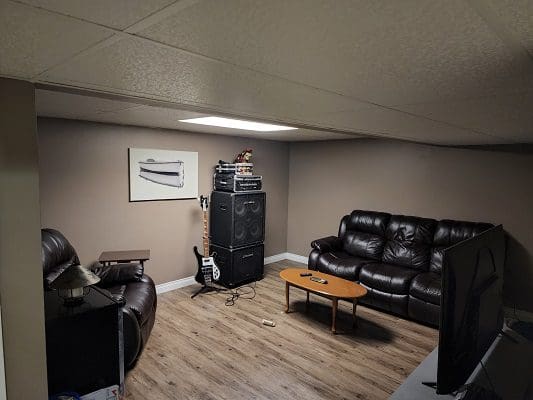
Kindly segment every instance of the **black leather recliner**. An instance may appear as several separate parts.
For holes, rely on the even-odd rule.
[[[150,277],[144,274],[143,267],[139,264],[132,263],[124,264],[115,264],[105,267],[96,261],[89,268],[102,279],[96,286],[107,290],[113,298],[122,305],[123,317],[124,351],[124,363],[126,369],[130,369],[134,366],[147,342],[154,324],[157,304],[157,298],[154,283]],[[52,229],[42,229],[41,233],[42,239],[42,263],[44,284],[45,290],[50,290],[50,284],[63,272],[72,265],[81,264],[76,251],[66,238],[59,231]]]
[[[355,210],[341,219],[338,236],[331,236],[311,242],[312,250],[309,256],[309,268],[358,282],[367,288],[368,295],[360,299],[360,303],[368,305],[435,326],[439,324],[440,309],[442,256],[444,249],[478,234],[492,227],[492,224],[445,220],[440,221],[412,216],[392,215],[381,212]]]

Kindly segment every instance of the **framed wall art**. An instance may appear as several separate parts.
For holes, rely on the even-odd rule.
[[[129,148],[129,192],[131,202],[140,201],[184,199],[198,198],[198,152],[172,150]]]

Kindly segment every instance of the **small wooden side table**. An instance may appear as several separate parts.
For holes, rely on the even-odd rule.
[[[144,262],[150,259],[150,250],[126,250],[124,251],[108,251],[102,252],[98,260],[103,266],[111,265],[112,262],[119,263],[128,263],[133,261],[137,261],[144,267]]]

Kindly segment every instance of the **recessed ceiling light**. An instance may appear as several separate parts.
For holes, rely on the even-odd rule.
[[[272,131],[294,130],[299,128],[286,126],[255,122],[242,120],[218,117],[199,117],[201,118],[196,118],[181,120],[179,121],[181,122],[205,125],[228,128],[267,132]]]

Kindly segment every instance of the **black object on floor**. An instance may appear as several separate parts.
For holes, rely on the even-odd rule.
[[[214,291],[218,292],[220,290],[212,286],[204,285],[200,288],[196,291],[196,292],[191,295],[191,299],[193,299],[200,294],[204,294],[209,293]]]
[[[516,321],[510,325],[510,328],[528,340],[533,342],[533,323],[530,323],[522,321]]]
[[[457,398],[459,400],[503,400],[502,398],[492,391],[481,386],[476,384],[469,384],[465,391],[460,394]]]

